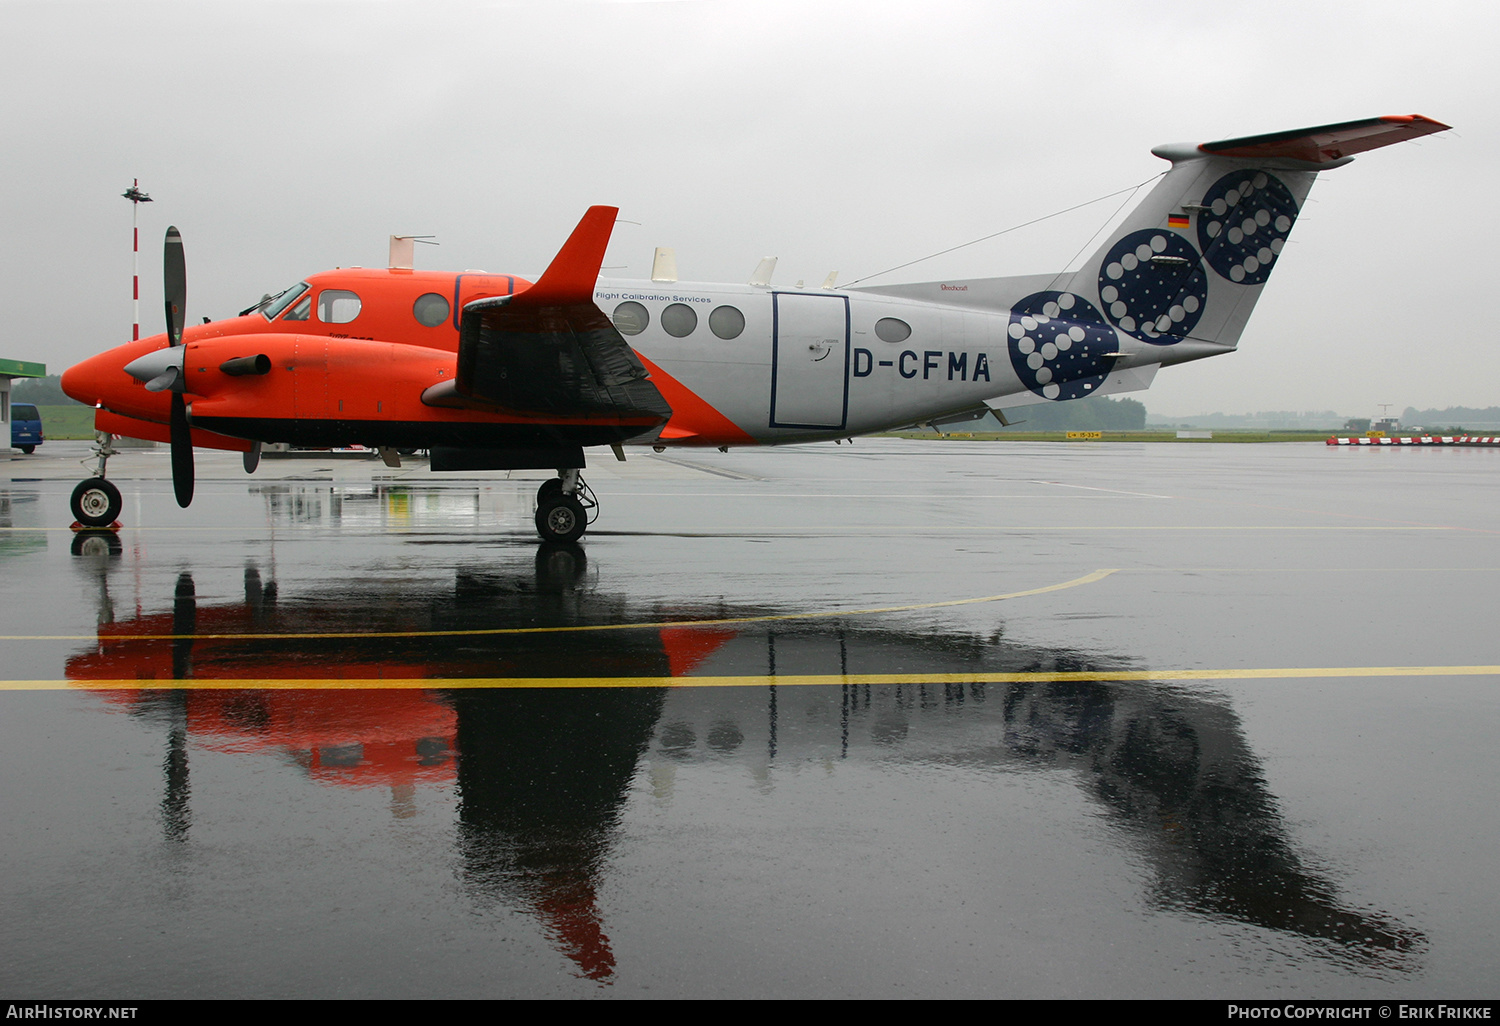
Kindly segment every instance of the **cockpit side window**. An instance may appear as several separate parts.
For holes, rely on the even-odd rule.
[[[301,282],[260,303],[260,312],[269,320],[273,320],[300,296],[308,290],[309,286],[305,282]]]
[[[311,311],[312,297],[307,295],[282,317],[283,321],[308,321]]]
[[[357,318],[363,305],[357,293],[345,290],[325,289],[318,296],[318,318],[321,322],[331,324],[342,324],[351,322]]]

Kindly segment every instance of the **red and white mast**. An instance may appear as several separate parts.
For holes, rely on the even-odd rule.
[[[133,327],[132,340],[139,340],[139,273],[138,269],[139,249],[139,238],[137,222],[137,212],[139,204],[143,202],[152,202],[151,197],[138,188],[138,179],[134,179],[132,185],[121,195],[132,202],[133,254]]]

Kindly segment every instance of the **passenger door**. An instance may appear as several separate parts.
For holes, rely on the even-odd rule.
[[[843,429],[847,418],[848,372],[850,320],[847,296],[799,293],[773,293],[773,340],[770,426],[785,428]]]

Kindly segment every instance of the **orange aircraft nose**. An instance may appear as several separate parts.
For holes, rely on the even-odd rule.
[[[125,365],[137,358],[161,347],[165,340],[164,334],[134,341],[96,355],[67,369],[62,375],[61,386],[64,392],[73,399],[91,405],[103,404],[110,406],[109,397],[118,396],[126,401],[143,387],[124,370]]]

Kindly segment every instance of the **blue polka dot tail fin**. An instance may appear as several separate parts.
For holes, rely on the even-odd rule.
[[[1172,165],[1097,251],[1075,270],[1049,274],[874,287],[858,290],[948,307],[963,307],[1004,318],[1010,367],[1025,394],[983,400],[997,408],[1146,389],[1159,368],[1233,351],[1286,243],[1318,173],[1346,165],[1359,153],[1447,130],[1449,126],[1418,114],[1375,118],[1211,142],[1163,145],[1151,151]]]
[[[1146,360],[1167,366],[1235,348],[1263,285],[1269,278],[1317,174],[1350,163],[1354,154],[1448,129],[1446,125],[1420,115],[1402,115],[1202,143],[1158,146],[1151,152],[1172,162],[1172,168],[1093,257],[1061,286],[1093,300],[1130,346],[1144,343],[1143,357],[1120,357],[1122,364]]]

